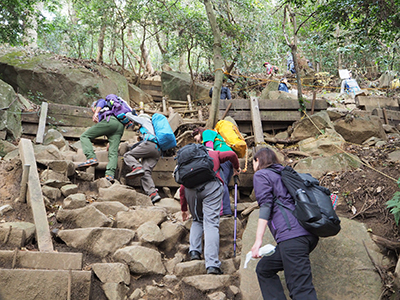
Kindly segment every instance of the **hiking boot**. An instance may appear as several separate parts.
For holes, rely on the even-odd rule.
[[[193,250],[189,252],[190,259],[191,261],[194,260],[201,260],[201,256],[199,252],[195,250]]]
[[[223,273],[221,269],[217,267],[208,267],[207,270],[207,274],[222,275]]]
[[[113,176],[111,175],[106,175],[105,177],[109,182],[114,183],[115,180]]]
[[[126,174],[126,177],[135,177],[141,175],[145,174],[144,173],[144,171],[142,167],[135,167],[137,168],[132,168],[132,171],[130,173]]]
[[[158,193],[157,191],[151,194],[150,195],[151,200],[153,204],[159,201],[160,199],[161,201],[161,198]]]
[[[90,159],[89,159],[82,163],[77,166],[76,169],[85,169],[91,166],[97,166],[99,163],[97,159],[98,158],[92,158]]]

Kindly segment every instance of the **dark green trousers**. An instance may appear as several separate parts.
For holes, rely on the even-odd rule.
[[[107,119],[105,119],[86,130],[81,136],[80,139],[82,147],[83,152],[87,159],[96,158],[92,143],[92,140],[100,136],[107,136],[109,144],[108,157],[109,161],[107,165],[105,175],[109,175],[114,176],[117,167],[118,157],[118,150],[120,141],[124,131],[124,126],[119,120],[112,115],[107,123]]]

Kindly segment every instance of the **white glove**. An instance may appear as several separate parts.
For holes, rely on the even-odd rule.
[[[274,246],[270,244],[267,244],[262,247],[259,248],[259,256],[263,257],[264,256],[268,256],[272,255],[275,251],[275,246]],[[244,264],[244,268],[247,268],[247,265],[250,260],[254,259],[256,259],[252,257],[252,253],[250,250],[246,255],[246,259]]]

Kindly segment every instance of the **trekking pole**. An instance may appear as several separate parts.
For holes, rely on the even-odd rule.
[[[237,193],[238,179],[238,175],[235,175],[234,178],[235,193],[234,206],[234,257],[236,257],[236,247],[237,229]]]

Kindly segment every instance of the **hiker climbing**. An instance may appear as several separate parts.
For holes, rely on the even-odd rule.
[[[214,150],[224,152],[232,150],[226,143],[222,137],[217,131],[213,130],[207,130],[202,127],[198,127],[193,130],[192,135],[194,139],[197,143],[201,143],[206,146]],[[221,169],[223,181],[223,187],[224,191],[223,195],[221,211],[220,215],[232,215],[232,209],[231,211],[230,201],[229,190],[228,186],[233,174],[233,168],[232,164],[229,160],[220,164]]]
[[[213,274],[218,275],[223,274],[220,268],[221,264],[219,257],[219,230],[220,210],[223,193],[223,182],[220,171],[220,164],[230,160],[234,169],[234,175],[239,175],[240,171],[239,162],[236,154],[232,151],[221,152],[213,150],[202,145],[196,144],[189,144],[178,151],[177,158],[177,166],[175,172],[175,179],[178,183],[182,183],[180,190],[180,196],[182,217],[185,222],[189,217],[187,206],[189,204],[189,210],[193,220],[190,230],[190,242],[189,255],[191,260],[200,260],[202,251],[202,237],[204,232],[204,257],[207,274]]]
[[[278,88],[278,91],[287,92],[289,92],[288,86],[288,82],[286,78],[282,78],[280,81]]]
[[[222,89],[221,90],[220,99],[224,100],[227,99],[229,100],[232,99],[231,92],[229,88],[224,86],[220,88]],[[213,87],[211,87],[211,89],[209,91],[209,97],[212,98],[213,91]]]
[[[269,75],[273,74],[273,75],[278,73],[279,69],[278,67],[273,65],[268,62],[265,62],[262,66],[266,68],[266,74]]]
[[[253,168],[255,172],[253,179],[253,183],[255,195],[260,208],[258,223],[255,242],[251,249],[253,258],[259,258],[259,250],[262,245],[262,241],[267,225],[277,243],[275,251],[272,255],[263,257],[257,265],[256,271],[263,299],[286,299],[280,279],[277,273],[283,270],[285,275],[286,284],[292,299],[318,299],[312,281],[311,266],[309,258],[309,254],[317,245],[318,241],[318,237],[310,233],[300,225],[295,216],[289,211],[295,208],[294,200],[282,182],[281,176],[272,170],[280,171],[284,168],[279,162],[277,157],[273,150],[268,148],[262,148],[255,154],[253,162]]]
[[[346,93],[353,96],[355,95],[357,91],[360,91],[360,88],[356,80],[352,78],[352,72],[350,71],[349,70],[347,78],[343,79],[341,83],[341,87],[340,94],[342,94]]]
[[[165,117],[159,114],[154,114],[152,119],[148,114],[141,114],[138,116],[129,113],[125,116],[133,122],[140,125],[140,140],[132,146],[130,150],[124,154],[124,161],[131,170],[126,176],[128,178],[133,178],[141,175],[141,184],[143,189],[148,196],[150,196],[152,203],[158,202],[161,198],[152,178],[152,171],[159,159],[163,150],[167,150],[176,146],[176,142],[175,137]],[[157,135],[155,128],[159,128],[162,133]],[[156,123],[160,122],[160,126],[152,126]],[[140,158],[142,162],[138,162]]]
[[[114,181],[115,171],[117,167],[118,155],[118,149],[120,141],[124,131],[125,126],[129,126],[129,120],[123,120],[117,117],[128,112],[134,112],[125,101],[113,94],[108,94],[105,99],[100,99],[94,102],[91,107],[94,114],[92,118],[96,124],[85,131],[80,138],[83,152],[87,159],[85,162],[78,165],[77,169],[84,169],[91,166],[95,166],[99,164],[93,149],[92,140],[103,135],[107,136],[109,144],[108,151],[108,157],[109,161],[106,167],[105,176],[106,179],[112,182]]]

